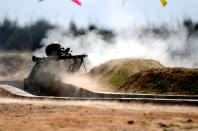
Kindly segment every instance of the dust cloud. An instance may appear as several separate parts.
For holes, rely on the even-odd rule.
[[[68,74],[64,73],[66,74],[62,74],[62,81],[63,83],[70,84],[76,87],[85,89],[86,90],[97,92],[101,91],[104,92],[109,92],[111,91],[110,88],[107,88],[107,85],[103,83],[102,83],[96,79],[91,78],[90,76],[83,73]]]
[[[171,28],[169,26],[165,27],[162,31],[160,29],[160,34],[152,32],[147,31],[145,27],[130,28],[126,30],[120,30],[114,31],[115,35],[112,41],[104,40],[102,36],[95,30],[89,31],[82,35],[76,36],[72,35],[72,33],[63,27],[61,26],[47,32],[46,36],[41,43],[43,47],[35,52],[35,55],[40,56],[44,56],[44,50],[47,45],[53,42],[58,42],[65,48],[70,47],[73,55],[79,55],[77,54],[87,53],[89,58],[85,59],[85,64],[89,71],[92,67],[97,66],[107,61],[114,59],[126,58],[143,59],[152,59],[158,61],[165,66],[174,67],[186,67],[190,68],[198,66],[197,60],[198,56],[197,48],[198,50],[197,42],[197,38],[193,37],[189,38],[187,29],[182,26]],[[73,85],[76,87],[94,91],[102,91],[109,92],[109,88],[105,85],[103,85],[99,82],[85,75],[79,74],[67,74],[67,73],[61,76],[63,82]]]
[[[51,30],[47,33],[45,38],[41,41],[45,48],[45,46],[55,41],[60,42],[64,48],[69,47],[73,50],[73,54],[77,54],[86,53],[89,55],[88,60],[91,66],[91,67],[96,66],[107,61],[112,59],[125,58],[152,59],[157,60],[161,63],[166,66],[175,67],[197,67],[198,65],[197,61],[198,57],[198,53],[197,51],[198,47],[196,43],[198,38],[194,37],[189,38],[187,30],[183,26],[179,27],[180,26],[173,28],[165,27],[165,31],[160,34],[162,35],[155,34],[152,32],[146,32],[146,27],[131,28],[131,29],[119,31],[115,32],[115,36],[112,41],[107,41],[102,38],[102,36],[95,31],[88,31],[85,35],[81,35],[77,37],[73,36],[72,34],[62,27],[58,27],[55,29]],[[35,52],[38,55],[44,55],[41,53],[45,49],[43,48]]]
[[[58,42],[65,48],[70,47],[73,55],[77,55],[85,53],[88,54],[88,58],[85,60],[85,64],[88,68],[88,71],[93,67],[97,66],[107,61],[114,59],[126,58],[143,59],[152,59],[158,61],[165,66],[172,67],[184,67],[191,68],[198,67],[198,53],[197,36],[189,36],[189,32],[185,26],[179,23],[175,25],[164,24],[155,26],[154,25],[144,24],[145,22],[143,18],[134,16],[126,16],[126,11],[119,11],[117,12],[123,12],[118,16],[112,16],[113,21],[114,25],[110,29],[106,26],[100,27],[109,30],[115,34],[111,40],[105,40],[103,36],[99,34],[97,29],[93,30],[86,30],[84,34],[79,35],[75,36],[70,29],[60,25],[57,25],[57,27],[47,32],[45,38],[42,39],[41,44],[44,47],[34,52],[36,56],[45,56],[44,51],[45,47],[51,43]],[[64,83],[69,83],[78,87],[87,89],[92,90],[102,89],[101,84],[97,84],[100,82],[95,81],[84,75],[70,75],[66,74],[62,76]],[[122,23],[124,18],[127,22]],[[116,20],[122,18],[122,20]],[[117,11],[115,8],[115,12]],[[136,24],[141,23],[143,24]],[[111,16],[111,14],[108,15]]]

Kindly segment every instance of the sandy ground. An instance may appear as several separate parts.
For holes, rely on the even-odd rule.
[[[178,130],[187,130],[198,131],[198,107],[184,106],[169,106],[145,104],[131,103],[124,103],[101,101],[52,101],[46,100],[42,101],[38,100],[26,100],[6,98],[0,98],[0,131],[11,131],[9,130],[18,131],[24,131],[45,130],[49,131],[60,130],[70,130],[68,131],[78,130],[83,131],[81,130],[92,131],[94,130],[99,131],[131,131],[133,130],[140,131],[157,130],[155,131]]]
[[[106,101],[65,101],[43,100],[27,100],[15,98],[11,98],[10,94],[5,92],[2,94],[4,95],[0,94],[0,131],[67,131],[65,130],[72,131],[78,130],[83,131],[137,131],[172,131],[179,130],[187,131],[189,130],[194,131],[198,131],[198,107],[175,105],[154,105],[150,104],[130,103],[122,103],[114,101],[110,102]],[[28,67],[22,67],[28,70],[27,71],[23,70],[16,71],[11,69],[20,63],[18,59],[12,58],[11,60],[10,57],[1,59],[0,63],[0,84],[6,84],[15,86],[19,88],[23,88],[23,79],[26,78],[30,69],[31,65],[25,64]],[[26,54],[23,59],[30,58]],[[13,61],[14,59],[14,64],[10,64],[9,61]],[[28,61],[24,63],[30,63],[30,60],[26,60]],[[10,66],[5,66],[5,63]],[[5,98],[6,95],[9,98]]]

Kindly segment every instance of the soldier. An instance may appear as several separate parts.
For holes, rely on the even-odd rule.
[[[51,95],[55,96],[59,94],[57,88],[64,85],[61,84],[61,74],[66,73],[64,72],[72,73],[78,71],[83,62],[83,58],[87,56],[88,55],[80,55],[72,56],[70,52],[70,48],[68,48],[64,49],[59,43],[52,43],[46,47],[45,52],[47,56],[47,57],[40,58],[35,56],[32,57],[32,59],[35,63],[35,64],[28,78],[24,80],[24,90],[31,93],[35,95],[41,95],[43,96],[48,95],[46,96]]]

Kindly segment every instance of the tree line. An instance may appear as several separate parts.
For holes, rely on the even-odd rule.
[[[45,20],[39,20],[31,24],[22,26],[19,26],[16,21],[13,21],[8,19],[4,19],[0,24],[0,51],[10,51],[14,50],[19,51],[33,51],[41,47],[43,45],[40,45],[42,39],[44,38],[47,31],[52,29],[56,27],[56,25],[54,25]],[[101,28],[99,28],[95,25],[90,25],[85,29],[82,28],[78,28],[74,22],[71,22],[69,27],[68,30],[74,37],[77,37],[81,35],[84,35],[90,31],[96,30],[94,31],[99,34],[100,34],[105,41],[112,42],[116,34],[112,30]],[[169,34],[169,29],[164,26],[155,26],[153,27],[144,27],[144,31],[141,33],[145,34],[149,34],[151,31],[154,35],[162,37],[162,38]],[[194,22],[190,19],[187,19],[183,21],[182,26],[183,26],[187,29],[188,33],[188,37],[197,36],[198,32],[198,23]]]
[[[54,28],[54,26],[46,21],[44,20],[39,20],[36,22],[32,24],[24,26],[19,26],[16,21],[13,21],[6,19],[4,21],[0,23],[0,50],[6,50],[4,51],[11,50],[15,50],[19,51],[26,50],[34,50],[41,47],[40,42],[43,37],[44,37],[46,32],[50,29]]]
[[[56,26],[52,24],[45,20],[39,20],[35,22],[32,24],[23,26],[19,26],[16,21],[8,20],[10,19],[6,19],[1,22],[0,23],[0,51],[13,51],[11,50],[18,51],[33,51],[41,47],[43,45],[40,45],[41,41],[45,36],[48,30],[54,29]],[[75,37],[77,37],[81,35],[84,35],[90,31],[95,30],[96,30],[97,33],[102,35],[104,40],[110,41],[114,36],[114,32],[106,29],[100,29],[96,27],[98,26],[93,25],[89,25],[87,28],[87,29],[78,28],[74,22],[71,22],[68,31]]]

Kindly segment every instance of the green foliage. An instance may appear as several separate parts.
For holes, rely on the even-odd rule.
[[[48,30],[53,28],[55,27],[47,22],[48,21],[43,20],[39,20],[36,22],[30,25],[21,27],[15,21],[11,21],[7,19],[4,20],[4,21],[0,23],[0,50],[16,50],[20,51],[25,50],[34,50],[41,47],[40,43],[42,39],[45,35]]]
[[[188,35],[190,36],[196,33],[197,31],[198,33],[198,23],[193,22],[191,19],[186,19],[186,21],[185,19],[183,23],[184,27],[188,30]]]
[[[96,25],[90,24],[92,25],[89,25],[87,29],[81,29],[76,26],[74,22],[71,22],[69,28],[69,30],[72,35],[76,37],[81,35],[85,35],[87,33],[91,31],[95,31],[96,33],[102,37],[102,39],[108,42],[112,42],[113,38],[115,37],[115,33],[111,30],[100,28],[99,29]]]
[[[114,72],[112,71],[113,72],[109,73],[110,77],[109,82],[110,84],[115,86],[120,84],[126,81],[126,79],[127,81],[129,77],[127,71],[122,69],[119,70]]]
[[[41,40],[45,37],[46,32],[51,29],[55,28],[55,25],[53,25],[49,23],[45,20],[39,20],[30,25],[23,26],[19,26],[16,21],[13,21],[6,19],[4,21],[0,22],[0,50],[15,50],[20,51],[29,50],[33,50],[33,51],[41,47],[40,42],[41,44]],[[65,32],[69,32],[72,36],[77,37],[83,35],[84,35],[89,32],[94,30],[99,35],[106,41],[111,42],[113,39],[115,35],[113,32],[113,31],[105,29],[101,29],[95,26],[96,25],[91,25],[86,29],[78,28],[74,22],[71,22],[68,30],[65,30]]]
[[[42,39],[45,35],[48,30],[55,28],[55,25],[54,25],[50,23],[45,20],[39,20],[29,25],[23,26],[19,26],[16,21],[12,21],[8,19],[4,19],[4,21],[0,22],[0,50],[16,50],[20,51],[27,50],[36,50],[36,49],[41,47],[40,43]],[[103,40],[107,41],[107,43],[111,43],[113,42],[116,35],[112,30],[103,28],[100,28],[93,24],[91,24],[86,28],[78,28],[74,22],[71,22],[69,28],[66,32],[69,32],[72,36],[77,37],[82,35],[86,35],[88,33],[92,31],[96,32]],[[175,32],[168,27],[170,26],[166,24],[158,26],[154,26],[150,25],[149,27],[144,27],[142,31],[139,35],[140,37],[144,38],[148,37],[153,36],[159,39],[166,39],[173,35]],[[188,53],[183,54],[185,53],[183,52],[188,52],[188,48],[189,47],[190,49],[191,45],[190,38],[193,37],[197,36],[198,32],[198,23],[194,22],[190,19],[187,19],[183,21],[183,25],[181,26],[185,27],[188,32],[187,41],[189,46],[187,48],[186,46],[186,50],[179,51],[175,50],[170,50],[171,55],[173,56],[188,55]]]
[[[40,43],[41,41],[44,37],[47,31],[55,27],[56,26],[52,25],[46,21],[44,20],[40,20],[30,26],[29,27],[28,31],[29,31],[32,41],[31,51],[32,50],[34,50],[41,47]]]

